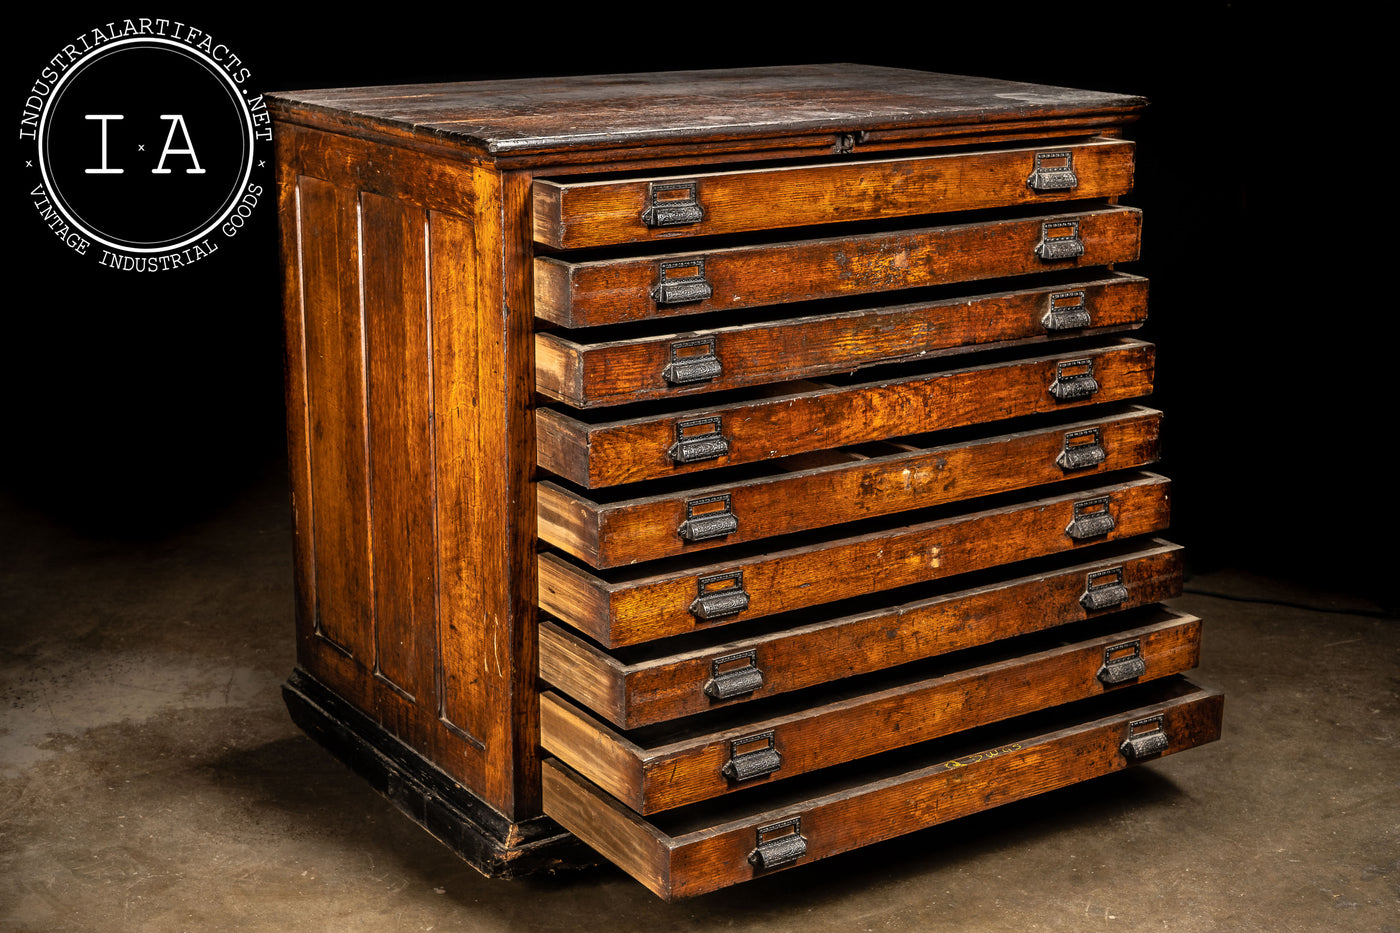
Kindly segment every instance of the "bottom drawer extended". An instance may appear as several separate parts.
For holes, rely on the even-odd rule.
[[[697,895],[1095,777],[1219,739],[1224,696],[1183,678],[1173,678],[937,741],[717,803],[698,804],[644,819],[555,760],[543,765],[544,812],[667,901]]]

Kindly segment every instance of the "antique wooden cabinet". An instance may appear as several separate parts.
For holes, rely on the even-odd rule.
[[[1140,403],[1153,389],[1154,346],[1131,335],[1146,319],[1147,281],[1117,267],[1138,258],[1142,213],[1117,202],[1133,185],[1135,147],[1122,133],[1145,104],[1135,97],[865,66],[826,65],[314,91],[274,95],[287,307],[288,408],[296,539],[298,666],[285,691],[296,720],[422,824],[487,872],[508,874],[582,858],[578,838],[668,899],[711,890],[1208,742],[1219,736],[1222,697],[1181,677],[1198,662],[1200,621],[1157,604],[1180,590],[1180,551],[1157,536],[1168,526],[1169,481],[1153,473],[1162,416]]]

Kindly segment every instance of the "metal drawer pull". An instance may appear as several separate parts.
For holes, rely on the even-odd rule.
[[[1140,638],[1104,649],[1104,663],[1096,675],[1098,680],[1107,685],[1115,685],[1136,679],[1144,675],[1147,669],[1145,660],[1141,655],[1141,647]]]
[[[1129,592],[1122,581],[1123,569],[1119,567],[1087,574],[1086,588],[1079,600],[1081,606],[1087,610],[1094,611],[1118,606],[1127,601]]]
[[[756,831],[756,846],[748,857],[749,862],[760,870],[774,868],[794,862],[807,852],[807,841],[801,834],[801,820],[799,816],[789,819],[759,827]]]
[[[713,291],[711,286],[705,278],[705,260],[702,258],[659,262],[658,267],[658,282],[651,290],[650,295],[658,304],[677,304],[701,301],[711,298]],[[685,270],[692,270],[685,274]]]
[[[663,183],[652,182],[649,186],[649,206],[641,213],[642,221],[650,228],[693,224],[702,220],[705,214],[698,201],[695,181]]]
[[[781,755],[775,747],[775,734],[772,730],[730,741],[731,751],[729,760],[721,767],[721,773],[732,781],[740,782],[768,775],[779,769],[781,765]],[[740,752],[741,748],[752,746],[762,742],[762,747]]]
[[[1163,727],[1163,717],[1160,715],[1130,722],[1126,737],[1119,747],[1120,753],[1130,760],[1136,760],[1155,755],[1166,750],[1169,745],[1169,738]]]
[[[1086,292],[1078,291],[1050,294],[1048,301],[1048,309],[1041,321],[1043,327],[1048,331],[1054,332],[1086,328],[1090,326],[1091,320],[1086,304]]]
[[[738,530],[737,518],[731,511],[731,494],[723,494],[686,501],[686,520],[678,527],[678,534],[683,539],[695,542],[726,536]]]
[[[1066,471],[1088,468],[1103,463],[1107,456],[1101,442],[1100,428],[1096,427],[1091,429],[1065,433],[1063,440],[1063,448],[1055,463]]]
[[[752,693],[762,686],[764,681],[762,673],[757,664],[757,651],[752,649],[712,659],[711,663],[712,673],[711,679],[704,685],[703,692],[714,699],[725,700]],[[741,665],[722,670],[722,666],[743,661]]]
[[[1072,520],[1066,528],[1066,533],[1075,540],[1083,540],[1106,535],[1114,529],[1115,523],[1109,508],[1110,498],[1106,496],[1074,503]]]
[[[700,619],[706,621],[739,613],[748,608],[750,598],[743,588],[743,574],[742,570],[700,577],[697,582],[697,596],[690,606],[690,612]]]
[[[1028,187],[1038,192],[1057,191],[1072,189],[1077,186],[1078,180],[1073,168],[1073,151],[1059,151],[1055,152],[1035,153],[1034,168],[1026,183]]]
[[[1079,220],[1046,222],[1042,224],[1041,239],[1035,248],[1035,255],[1044,261],[1054,261],[1077,258],[1084,254],[1085,248],[1079,233]]]
[[[728,440],[720,433],[722,426],[719,416],[676,422],[676,440],[668,452],[674,462],[684,464],[722,457],[728,454]]]
[[[1090,397],[1099,391],[1100,386],[1094,376],[1094,361],[1090,359],[1060,361],[1056,365],[1056,376],[1047,389],[1053,397],[1060,401],[1072,401]]]
[[[711,336],[673,342],[670,346],[670,360],[663,372],[663,378],[672,385],[681,385],[708,381],[720,376],[722,369],[716,354],[715,338]]]

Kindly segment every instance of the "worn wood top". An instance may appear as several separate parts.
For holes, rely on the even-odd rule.
[[[618,148],[829,133],[930,130],[930,136],[946,129],[1092,117],[1120,123],[1133,118],[1147,102],[1135,96],[855,64],[814,65],[522,79],[284,92],[267,95],[279,118],[424,136],[496,155],[518,155],[577,149]]]

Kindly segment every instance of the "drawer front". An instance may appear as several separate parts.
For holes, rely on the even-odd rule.
[[[617,658],[549,620],[540,622],[540,677],[619,728],[631,729],[770,697],[1059,626],[1129,610],[1181,595],[1182,565],[1179,547],[1155,539],[1146,544],[1129,542],[1106,557],[1087,562],[1060,559],[1021,570],[1007,579],[850,615],[844,615],[675,654],[636,648]]]
[[[619,733],[553,692],[541,695],[541,738],[544,749],[639,813],[649,814],[714,798],[1054,706],[1190,670],[1199,662],[1200,619],[1157,609],[1152,623],[1010,658],[1004,656],[965,670],[941,671],[914,681],[903,677],[890,686],[857,695],[844,691],[815,705],[725,726],[660,726],[628,734]]]
[[[904,525],[891,525],[852,537],[838,537],[755,556],[735,557],[715,563],[687,562],[686,568],[650,574],[632,567],[610,574],[594,573],[558,555],[542,552],[537,562],[540,607],[609,648],[696,631],[879,591],[1163,530],[1169,518],[1168,480],[1153,474],[1132,474],[1123,482],[1079,487],[1072,491],[976,512]]]
[[[1131,191],[1134,173],[1134,144],[1123,140],[1101,139],[1080,143],[887,159],[607,181],[560,181],[537,179],[532,187],[535,241],[560,249],[584,248],[862,220],[877,220],[924,214],[1120,196]]]
[[[1056,354],[855,384],[799,385],[809,391],[599,424],[546,407],[536,411],[538,465],[583,487],[594,488],[783,457],[813,451],[1106,402],[1127,400],[1151,394],[1155,353],[1151,344],[1126,338],[1112,344]]]
[[[809,795],[795,800],[782,784],[756,790],[753,800],[736,799],[732,807],[703,804],[646,819],[627,808],[557,761],[543,763],[543,811],[664,899],[676,899],[701,894],[1119,770],[1219,739],[1224,697],[1184,680],[1172,679],[1121,692],[1057,712],[1067,718],[1016,720],[1002,728],[936,743],[918,753],[899,754],[875,773],[844,774],[800,788]]]
[[[558,325],[573,328],[847,296],[1127,262],[1138,258],[1142,215],[1134,208],[1108,207],[1096,210],[810,240],[763,244],[633,258],[572,261],[545,256],[534,259],[535,315]]]
[[[1122,273],[1091,280],[1065,279],[1056,284],[967,297],[776,320],[642,338],[587,342],[587,333],[540,332],[536,336],[536,382],[540,393],[580,409],[683,396],[850,371],[871,365],[919,359],[974,347],[1134,328],[1146,320],[1147,280]]]
[[[934,447],[903,442],[834,450],[818,455],[830,464],[754,480],[600,503],[555,483],[541,482],[537,488],[539,537],[598,568],[615,567],[754,540],[1046,484],[1069,478],[1147,466],[1157,461],[1161,414],[1136,406],[1126,412],[1049,427]]]

